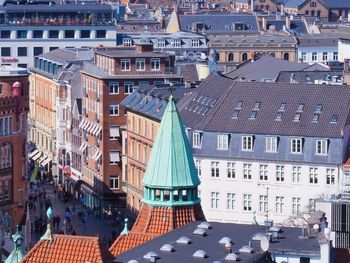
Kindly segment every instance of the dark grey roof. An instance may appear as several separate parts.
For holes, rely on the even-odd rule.
[[[252,241],[252,237],[258,233],[265,233],[265,226],[226,223],[210,222],[211,229],[206,230],[207,236],[192,235],[193,232],[201,222],[196,221],[174,230],[126,252],[116,257],[113,262],[125,263],[133,259],[139,262],[147,262],[142,258],[148,252],[153,251],[159,255],[157,262],[175,263],[184,262],[188,263],[197,262],[212,262],[217,261],[226,262],[223,244],[219,244],[219,240],[224,237],[230,237],[233,243],[231,247],[232,251],[238,253],[240,260],[239,262],[246,263],[253,263],[268,262],[266,259],[260,246],[260,241]],[[317,238],[300,238],[302,231],[298,228],[282,228],[281,239],[276,239],[275,242],[271,242],[269,248],[270,252],[275,253],[296,254],[300,256],[320,256],[320,246]],[[203,259],[195,258],[191,255],[198,250],[204,250],[207,254],[209,258]],[[249,244],[250,240],[255,252],[251,253],[238,252],[241,247]],[[175,241],[182,236],[185,236],[192,240],[191,244],[179,244]],[[171,244],[175,250],[174,252],[163,252],[159,249],[166,244]]]
[[[317,36],[313,36],[308,35],[304,36],[300,36],[298,37],[299,45],[297,46],[302,47],[337,47],[338,45],[338,37],[334,36],[335,37],[327,36],[322,36],[324,35]]]
[[[170,92],[169,87],[162,88],[151,86],[144,86],[136,88],[134,92],[123,100],[122,105],[129,110],[136,111],[144,115],[160,120],[162,117],[167,104],[168,98],[170,96]],[[187,94],[193,91],[193,88],[175,87],[172,92],[173,98],[176,102]]]
[[[248,61],[242,64],[235,70],[231,72],[227,73],[227,76],[233,79],[237,79],[238,80],[242,79],[248,81],[261,81],[272,80],[278,75],[280,71],[301,71],[305,69],[311,65],[305,63],[301,63],[288,61],[275,58],[271,56],[265,55],[261,55],[263,56],[259,57],[254,61]]]
[[[187,15],[180,15],[179,17],[180,27],[181,31],[191,31],[192,25],[194,23],[202,23],[206,25],[206,32],[211,33],[216,33],[214,32],[223,33],[234,33],[233,29],[228,27],[235,23],[243,23],[250,29],[244,32],[251,31],[258,31],[258,27],[257,20],[255,15],[241,14],[225,14],[209,14]],[[243,31],[235,31],[241,33]]]
[[[346,0],[322,0],[322,2],[323,2],[330,8],[350,8],[350,1]]]
[[[5,11],[6,12],[10,13],[23,12],[53,12],[53,13],[57,12],[61,13],[66,12],[79,12],[77,11],[86,12],[112,12],[112,6],[108,4],[95,4],[87,3],[85,4],[73,4],[51,5],[24,5],[26,6],[20,5],[10,5],[2,7],[0,9]]]
[[[178,107],[186,127],[203,131],[251,134],[268,134],[292,136],[338,138],[342,138],[342,131],[346,125],[350,107],[350,87],[345,85],[326,85],[278,83],[248,82],[236,82],[212,72],[199,86],[194,92],[179,102]],[[317,122],[313,122],[313,116],[317,105],[322,105],[322,111]],[[282,102],[287,104],[281,120],[276,120],[277,113]],[[253,109],[256,102],[262,103],[254,120],[250,118]],[[294,121],[295,115],[300,104],[305,104],[299,121]],[[233,118],[235,108],[239,101],[243,101],[243,106],[240,110],[238,118]],[[337,114],[337,122],[332,124],[330,119]]]
[[[293,19],[295,20],[291,20],[290,29],[291,31],[296,33],[297,34],[308,33],[306,26],[303,20],[299,19]],[[268,18],[267,23],[267,28],[268,30],[271,25],[274,25],[276,31],[281,31],[283,30],[283,26],[286,24],[285,20],[269,20]],[[260,23],[261,25],[261,22]]]
[[[285,7],[293,8],[297,8],[300,4],[304,2],[306,0],[287,0],[284,4]]]
[[[38,57],[47,59],[58,64],[62,64],[62,65],[69,61],[88,61],[92,59],[92,49],[88,48],[63,48],[59,49],[56,49],[43,54],[38,56]]]
[[[103,55],[115,58],[121,57],[125,57],[129,58],[134,57],[154,57],[158,58],[163,57],[169,57],[169,54],[158,52],[138,52],[137,53],[136,48],[132,47],[128,48],[122,47],[118,47],[114,48],[109,48],[111,49],[105,48],[97,49],[96,52],[98,54],[103,54]]]
[[[294,74],[294,78],[298,83],[303,84],[312,84],[317,80],[328,80],[333,76],[334,76],[340,79],[343,75],[343,71],[281,71],[277,77],[275,82],[281,82],[288,83],[290,82],[291,74]]]
[[[179,68],[180,72],[180,74],[184,77],[184,81],[189,82],[194,82],[199,81],[199,78],[196,64],[192,63],[193,64],[177,64],[177,68]]]

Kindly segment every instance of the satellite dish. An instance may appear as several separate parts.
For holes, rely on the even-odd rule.
[[[265,235],[261,240],[260,242],[260,246],[261,248],[264,252],[268,251],[269,247],[269,243],[270,244],[268,239]]]

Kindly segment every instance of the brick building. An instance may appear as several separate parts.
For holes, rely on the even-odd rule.
[[[82,119],[79,126],[82,130],[82,144],[80,148],[82,155],[83,192],[84,204],[91,208],[100,208],[100,212],[105,212],[117,209],[121,209],[124,202],[125,194],[121,189],[122,177],[122,152],[121,127],[126,124],[125,110],[120,105],[121,101],[129,94],[133,92],[133,86],[143,86],[151,84],[155,85],[172,82],[181,82],[182,78],[176,74],[174,66],[174,56],[163,53],[153,52],[153,45],[145,43],[130,47],[104,48],[96,48],[94,55],[94,63],[86,64],[82,72],[83,78]]]
[[[0,157],[0,214],[3,212],[8,212],[16,224],[20,224],[23,218],[26,199],[26,185],[25,181],[26,169],[26,145],[27,115],[29,108],[29,88],[28,71],[24,69],[8,66],[0,66]]]

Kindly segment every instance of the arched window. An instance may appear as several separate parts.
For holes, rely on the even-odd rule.
[[[9,143],[5,143],[5,144],[1,146],[0,153],[0,169],[9,168],[11,168],[13,164],[12,151],[12,145]]]
[[[275,53],[270,53],[270,56],[275,57]]]
[[[285,60],[289,60],[289,53],[284,53],[283,58]]]
[[[242,61],[244,61],[248,60],[248,56],[247,53],[243,53],[242,56]]]
[[[234,61],[234,57],[233,53],[229,53],[228,56],[228,61],[230,62]]]

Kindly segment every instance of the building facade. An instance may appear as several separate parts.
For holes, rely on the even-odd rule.
[[[338,50],[338,39],[334,36],[305,36],[303,37],[298,37],[298,61],[309,63],[323,63],[331,61],[339,61]]]
[[[122,128],[126,124],[125,109],[119,105],[125,97],[133,92],[133,86],[146,86],[152,84],[156,85],[173,82],[181,82],[182,78],[176,72],[174,65],[174,56],[168,54],[153,52],[153,44],[140,44],[133,47],[100,48],[95,51],[93,64],[86,65],[82,71],[83,79],[82,120],[80,124],[82,131],[82,145],[79,149],[82,153],[82,180],[89,186],[83,189],[84,197],[84,202],[89,208],[100,207],[102,211],[110,211],[110,209],[123,209],[125,194],[122,189],[122,162],[123,144],[121,136]]]
[[[15,67],[5,66],[1,66],[0,69],[0,151],[1,156],[0,167],[0,214],[8,212],[13,221],[12,227],[23,222],[27,198],[26,187],[27,165],[27,116],[29,109],[29,74],[27,70]]]
[[[11,65],[25,68],[34,66],[34,57],[58,48],[70,48],[93,47],[101,45],[115,45],[116,32],[115,29],[115,21],[123,19],[125,9],[124,5],[96,4],[28,5],[13,5],[0,7],[1,12],[0,19],[0,65]]]
[[[349,141],[348,110],[344,104],[345,111],[337,111],[332,107],[334,100],[341,101],[340,97],[346,97],[347,87],[341,86],[280,84],[235,82],[230,79],[212,73],[196,90],[178,102],[179,111],[184,121],[193,150],[195,161],[202,183],[199,188],[204,213],[208,220],[217,221],[251,223],[257,222],[261,224],[267,219],[283,224],[291,224],[291,218],[313,211],[315,200],[320,197],[341,193],[344,174],[342,166],[346,159]],[[315,96],[311,94],[321,87],[334,95]],[[264,94],[276,94],[273,99],[264,96]],[[138,115],[146,114],[140,109]],[[226,102],[221,101],[223,95]],[[347,98],[343,101],[347,105]],[[298,94],[304,94],[301,98]]]

